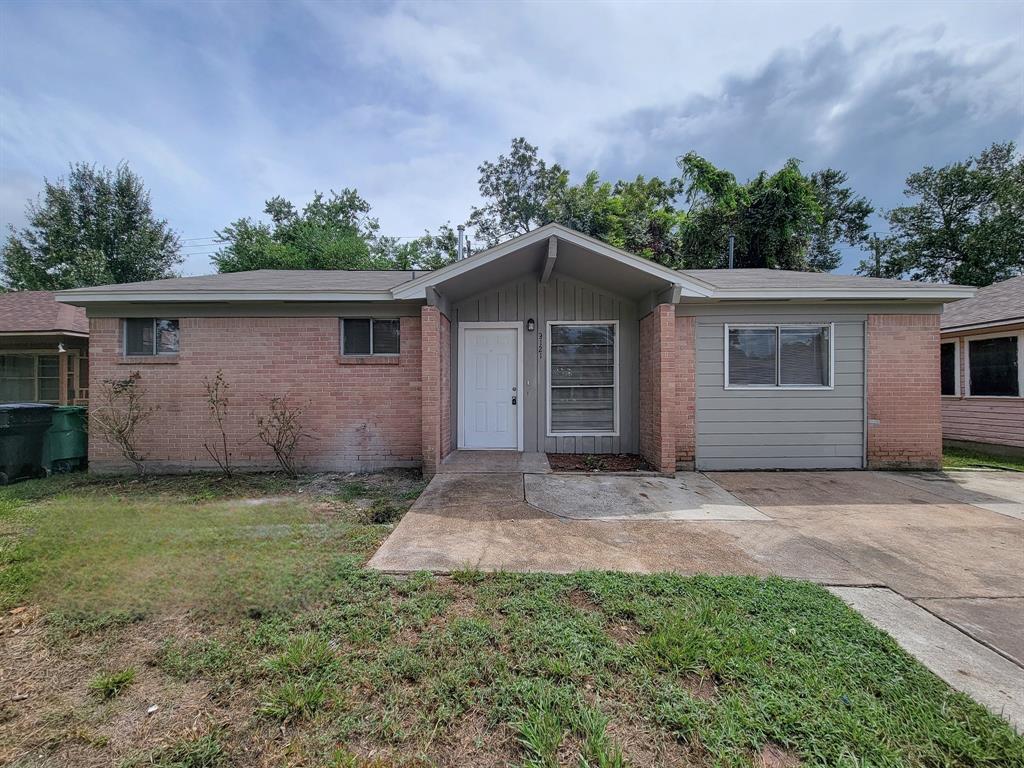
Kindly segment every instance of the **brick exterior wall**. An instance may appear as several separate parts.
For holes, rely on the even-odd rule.
[[[942,444],[939,351],[939,315],[869,315],[867,325],[868,430],[867,443],[868,468],[937,468],[941,466]]]
[[[640,321],[639,378],[639,443],[641,455],[660,472],[669,474],[675,471],[677,446],[676,429],[680,422],[676,391],[679,351],[675,340],[676,320],[673,305],[661,304]]]
[[[695,455],[696,376],[696,317],[676,317],[675,327],[677,354],[677,372],[675,398],[677,423],[676,430],[676,463],[679,468],[689,470],[694,469]]]
[[[340,356],[340,325],[338,317],[200,317],[180,320],[180,355],[176,358],[122,358],[121,320],[112,318],[90,319],[90,355],[91,409],[98,406],[99,385],[105,380],[126,378],[132,371],[140,371],[148,403],[159,408],[142,429],[140,446],[151,467],[159,472],[213,467],[202,444],[220,436],[208,412],[203,380],[222,370],[229,385],[228,425],[233,463],[239,467],[275,467],[273,454],[255,438],[255,413],[265,412],[269,397],[286,395],[291,403],[304,406],[304,429],[316,437],[302,441],[297,454],[299,466],[312,470],[350,470],[419,465],[422,458],[421,433],[421,318],[402,317],[399,358],[344,358]],[[98,472],[126,468],[126,462],[93,430],[89,438],[90,466]]]
[[[438,465],[451,452],[451,409],[450,384],[451,326],[449,318],[436,307],[425,306],[421,309],[422,357],[422,424],[423,470],[425,476],[429,477],[436,473]]]

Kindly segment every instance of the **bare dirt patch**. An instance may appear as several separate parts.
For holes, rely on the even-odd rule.
[[[556,472],[616,472],[653,471],[653,467],[641,456],[634,454],[582,454],[548,453],[547,457],[552,470]]]
[[[801,762],[797,756],[793,752],[775,744],[768,744],[763,747],[757,756],[755,763],[756,768],[799,768]]]

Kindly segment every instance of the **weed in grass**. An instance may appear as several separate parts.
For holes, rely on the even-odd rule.
[[[383,524],[390,524],[399,521],[405,513],[407,508],[387,499],[375,498],[364,513],[364,522],[368,524],[380,525]]]
[[[580,768],[624,768],[624,760],[621,747],[613,742],[607,734],[609,718],[593,707],[583,707],[578,711],[574,724],[574,729],[582,738],[582,750]]]
[[[143,765],[153,768],[219,768],[228,764],[228,756],[220,742],[219,734],[211,733],[191,739],[184,740],[151,753]]]
[[[288,680],[269,689],[266,693],[259,709],[261,714],[271,719],[286,723],[312,716],[323,707],[327,699],[328,687],[326,681],[318,679],[301,678],[294,680]]]
[[[308,633],[294,638],[289,642],[282,653],[266,662],[268,667],[281,676],[305,676],[326,679],[336,670],[338,663],[333,650],[327,640],[316,634]]]
[[[169,638],[163,643],[157,656],[157,666],[168,675],[184,680],[190,680],[201,676],[218,677],[228,674],[245,662],[239,658],[242,649],[233,648],[219,641],[206,638],[182,643]]]
[[[121,694],[134,680],[137,672],[134,668],[126,668],[115,672],[102,673],[94,678],[89,684],[89,689],[95,696],[104,701],[110,700]]]

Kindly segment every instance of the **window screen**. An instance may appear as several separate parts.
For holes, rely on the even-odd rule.
[[[400,321],[396,319],[343,319],[343,340],[342,347],[344,355],[396,355],[400,353]]]
[[[827,387],[831,385],[831,326],[730,327],[728,334],[728,385],[734,387]]]
[[[767,385],[772,386],[776,385],[777,367],[777,328],[729,328],[729,384],[736,386]]]
[[[1020,395],[1018,373],[1018,342],[1015,336],[969,341],[970,395],[1015,396]]]
[[[129,356],[147,356],[163,354],[176,354],[179,350],[179,323],[176,319],[136,318],[125,319],[125,354]]]
[[[0,355],[0,402],[8,403],[17,402],[31,402],[36,400],[36,360],[34,356],[26,355]]]
[[[60,396],[59,360],[57,355],[40,355],[37,359],[38,385],[38,401],[43,402],[55,403],[59,402]]]
[[[549,407],[551,433],[568,433],[583,434],[615,432],[616,398],[615,354],[616,328],[614,324],[556,324],[551,326],[550,337],[549,377],[551,394]]]
[[[941,388],[941,394],[947,396],[952,396],[956,395],[956,381],[958,373],[956,369],[956,352],[955,343],[941,343],[940,350]]]

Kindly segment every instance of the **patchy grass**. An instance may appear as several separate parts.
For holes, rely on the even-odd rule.
[[[956,448],[946,447],[943,452],[943,468],[951,469],[981,467],[1006,469],[1024,472],[1024,457],[1003,456]]]
[[[319,766],[644,766],[709,765],[1024,766],[1024,742],[1008,725],[931,675],[888,638],[818,586],[776,579],[595,573],[564,576],[462,573],[443,579],[420,573],[402,581],[362,569],[362,564],[391,526],[374,522],[374,502],[404,511],[422,486],[407,472],[358,477],[205,479],[126,481],[70,481],[57,477],[0,491],[0,579],[10,587],[0,622],[0,665],[18,702],[0,705],[0,763],[150,766],[304,765]],[[90,688],[99,675],[132,668],[136,674],[105,702]]]

